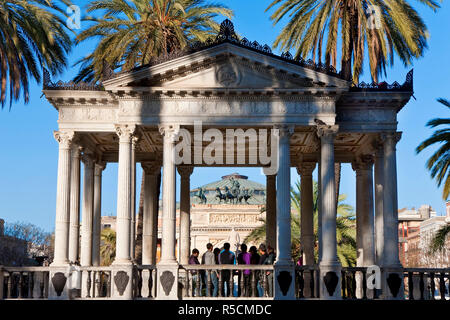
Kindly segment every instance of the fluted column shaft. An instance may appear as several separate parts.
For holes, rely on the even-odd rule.
[[[80,261],[82,266],[92,266],[92,249],[93,245],[92,241],[93,237],[93,226],[94,204],[94,158],[92,153],[85,152],[82,157],[84,165],[83,199],[82,216],[82,228],[81,251],[81,257]]]
[[[69,234],[70,212],[70,189],[71,167],[71,144],[74,136],[74,132],[63,132],[59,131],[54,133],[55,138],[59,144],[58,174],[57,183],[56,218],[55,221],[55,249],[53,265],[55,266],[67,264],[69,261],[68,257],[69,249]]]
[[[277,240],[276,242],[277,236],[276,232],[277,220],[277,216],[276,212],[277,208],[276,193],[276,175],[266,175],[266,244],[269,245],[273,248],[277,248]]]
[[[376,264],[380,267],[384,265],[384,233],[383,210],[384,184],[384,156],[383,147],[382,145],[377,148],[375,162],[375,222],[376,260]]]
[[[375,264],[374,231],[374,214],[373,191],[373,158],[370,156],[361,156],[357,161],[353,163],[353,168],[356,172],[356,216],[357,238],[357,266],[369,266]]]
[[[290,138],[293,132],[293,127],[287,126],[279,126],[279,147],[278,161],[279,167],[277,175],[277,245],[277,264],[288,264],[292,263],[291,256],[291,211],[290,188]]]
[[[102,162],[96,162],[94,168],[94,204],[93,227],[92,250],[92,266],[100,266],[100,245],[101,223],[101,210],[102,188],[102,173],[106,166],[106,163]]]
[[[302,163],[297,169],[299,174],[301,175],[301,224],[300,222],[301,230],[301,242],[303,250],[303,264],[308,265],[314,265],[314,236],[313,213],[313,183],[312,174],[316,165],[315,163]]]
[[[131,175],[131,212],[130,235],[130,255],[132,260],[136,259],[135,258],[136,236],[136,163],[135,159],[136,145],[139,139],[136,135],[132,139],[131,165],[132,172]]]
[[[77,145],[73,145],[71,153],[72,157],[71,164],[71,176],[70,199],[70,219],[69,242],[69,261],[74,262],[79,261],[79,252],[80,230],[80,168],[81,148]]]
[[[388,133],[383,135],[384,143],[384,187],[383,212],[385,229],[384,240],[384,265],[391,267],[401,267],[401,263],[399,259],[398,238],[398,210],[397,187],[396,153],[396,144],[401,138],[401,133]]]
[[[193,171],[193,167],[177,167],[178,171],[180,175],[181,180],[180,193],[180,233],[179,240],[180,264],[188,264],[189,260],[190,250],[190,210],[191,206],[190,201],[190,177]]]
[[[322,242],[323,246],[322,251],[321,263],[338,263],[337,254],[336,231],[336,214],[337,210],[336,205],[335,182],[334,141],[334,137],[337,131],[337,126],[328,126],[317,129],[321,140],[321,170],[320,174],[321,178],[321,198]]]
[[[117,213],[116,255],[114,264],[130,264],[131,262],[130,241],[131,237],[130,235],[131,225],[132,179],[132,139],[136,129],[134,125],[116,125],[116,131],[119,137],[119,153],[118,176]]]
[[[159,200],[157,196],[159,187],[158,182],[158,175],[161,171],[161,168],[159,164],[150,162],[151,163],[146,162],[141,164],[144,171],[144,197],[143,220],[143,235],[142,239],[143,243],[142,256],[142,265],[154,265],[156,261],[157,234],[158,218],[158,204]]]
[[[161,257],[160,264],[167,264],[176,263],[175,249],[176,237],[176,192],[175,141],[179,133],[179,126],[167,125],[160,126],[160,131],[163,136],[163,192],[162,196],[163,204],[163,211],[162,232]]]

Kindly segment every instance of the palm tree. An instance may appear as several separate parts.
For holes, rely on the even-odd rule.
[[[110,228],[106,228],[101,231],[101,242],[100,249],[101,265],[104,266],[109,266],[114,260],[116,252],[116,232]]]
[[[337,210],[338,216],[336,221],[337,233],[337,251],[338,257],[343,266],[354,266],[356,263],[356,233],[355,214],[352,206],[343,203],[347,195],[340,195]],[[291,190],[291,197],[292,205],[295,211],[292,215],[291,222],[291,249],[292,257],[296,260],[300,257],[301,245],[300,241],[301,235],[300,221],[301,213],[301,204],[300,200],[301,186],[299,179]],[[318,184],[314,181],[313,188],[313,219],[315,243],[318,244]],[[245,242],[252,241],[265,241],[266,231],[265,220],[262,226],[253,230],[245,240]],[[316,244],[314,252],[316,261],[318,261],[318,247]]]
[[[450,118],[437,118],[430,120],[427,124],[427,126],[433,128],[443,125],[445,127],[434,132],[432,136],[424,141],[416,148],[416,152],[419,153],[429,146],[436,144],[441,144],[440,148],[427,160],[427,167],[431,172],[431,177],[436,179],[439,187],[445,180],[442,197],[445,201],[449,197],[450,189],[450,169],[449,171],[450,163]],[[450,101],[441,98],[436,100],[448,108],[450,108]]]
[[[77,43],[93,38],[100,38],[100,42],[94,52],[78,62],[83,66],[74,81],[84,80],[89,81],[102,79],[102,75],[105,62],[114,69],[119,68],[126,70],[147,64],[155,57],[168,55],[172,52],[185,47],[188,43],[196,41],[203,41],[217,33],[221,26],[212,19],[220,15],[232,18],[233,12],[221,4],[207,4],[205,0],[98,0],[90,3],[87,8],[87,12],[101,11],[103,15],[99,18],[88,17],[84,20],[93,21],[93,25],[79,34],[77,38]]]
[[[46,0],[0,0],[0,101],[3,109],[9,91],[10,108],[13,101],[19,100],[22,92],[25,103],[29,102],[29,76],[40,82],[41,78],[42,68],[47,68],[53,74],[59,74],[67,64],[66,56],[71,48],[71,41],[65,21],[62,17],[67,14],[52,1]],[[68,5],[70,1],[62,0],[61,2]]]
[[[432,239],[431,244],[431,250],[433,253],[440,250],[444,249],[446,243],[446,239],[450,234],[450,223],[446,225],[442,226],[436,233]]]
[[[407,2],[403,0],[376,0],[372,1],[346,0],[273,0],[266,11],[278,6],[270,17],[275,25],[287,16],[289,20],[275,41],[274,46],[286,51],[296,49],[296,58],[311,56],[320,63],[325,59],[325,65],[337,68],[337,58],[341,59],[341,71],[343,77],[356,83],[363,70],[363,60],[367,54],[373,81],[377,83],[379,75],[386,74],[386,64],[393,65],[395,53],[405,65],[410,65],[413,59],[421,57],[427,46],[428,35],[426,25],[413,7]],[[418,0],[435,10],[440,7],[432,0]]]

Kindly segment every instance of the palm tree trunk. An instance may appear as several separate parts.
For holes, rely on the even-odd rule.
[[[143,212],[144,196],[144,192],[145,174],[143,174],[142,177],[139,204],[137,223],[136,243],[135,254],[135,259],[138,264],[142,264],[142,252],[143,242],[142,243],[143,236]]]

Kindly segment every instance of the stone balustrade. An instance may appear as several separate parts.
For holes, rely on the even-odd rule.
[[[178,274],[179,290],[178,294],[181,299],[274,299],[274,265],[179,265]],[[0,299],[53,299],[49,295],[49,286],[56,287],[56,281],[50,277],[50,267],[0,267]],[[449,287],[450,281],[450,268],[403,268],[402,275],[403,287],[398,283],[398,288],[403,288],[404,292],[397,292],[400,298],[410,300],[443,300],[450,301]],[[64,273],[68,299],[115,299],[112,291],[114,279],[113,275],[114,267],[98,266],[100,267],[79,267],[74,271]],[[367,267],[342,267],[340,280],[341,294],[342,299],[354,300],[359,299],[384,299],[382,290],[374,288],[369,284],[377,282],[374,270]],[[135,265],[133,269],[132,285],[133,299],[140,300],[148,300],[162,297],[163,293],[157,294],[157,265]],[[320,271],[317,265],[295,266],[295,295],[297,299],[320,299]],[[382,268],[378,270],[382,274],[386,271]]]

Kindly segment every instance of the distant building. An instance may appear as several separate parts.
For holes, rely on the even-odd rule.
[[[399,248],[400,260],[405,267],[444,267],[449,265],[450,261],[450,257],[445,258],[446,252],[434,253],[429,252],[431,241],[437,231],[443,226],[450,222],[450,201],[446,202],[446,216],[437,216],[436,212],[428,205],[423,205],[417,210],[413,208],[409,210],[400,208],[398,217],[399,225]],[[448,242],[450,246],[450,238]]]

